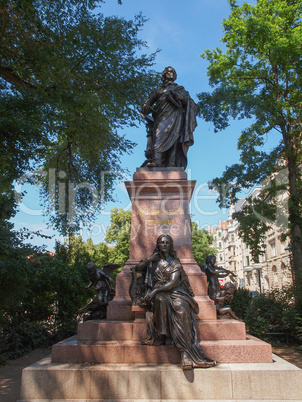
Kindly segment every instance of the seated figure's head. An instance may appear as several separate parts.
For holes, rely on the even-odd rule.
[[[168,235],[164,234],[162,234],[157,238],[157,242],[156,246],[154,250],[154,253],[159,253],[160,251],[160,245],[162,242],[163,241],[167,241],[169,244],[169,255],[173,257],[176,257],[176,252],[174,249],[174,245],[172,237]]]

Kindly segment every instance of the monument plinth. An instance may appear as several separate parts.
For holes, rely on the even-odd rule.
[[[216,319],[216,309],[214,303],[207,295],[207,284],[206,275],[202,273],[197,263],[193,258],[191,234],[190,202],[196,182],[187,180],[187,175],[183,168],[140,168],[134,173],[133,180],[125,183],[132,205],[129,259],[122,271],[117,277],[116,290],[116,295],[114,299],[109,305],[107,311],[107,319],[114,320],[135,319],[134,314],[131,310],[132,302],[129,295],[129,289],[132,279],[130,268],[136,265],[143,259],[152,254],[155,246],[157,237],[162,234],[170,235],[173,239],[177,254],[189,278],[190,283],[200,308],[200,319]]]
[[[188,181],[187,176],[182,167],[175,171],[168,168],[153,168],[152,171],[145,169],[138,169],[133,177],[133,181],[125,182],[132,204],[130,244],[129,262],[139,261],[147,256],[152,254],[157,237],[161,234],[167,234],[173,237],[174,244],[179,258],[183,261],[194,263],[192,252],[191,233],[191,224],[189,206],[195,185],[195,181]]]
[[[302,371],[277,357],[273,364],[271,345],[256,338],[246,335],[245,323],[226,319],[217,320],[216,307],[207,294],[206,276],[201,271],[192,255],[191,233],[189,203],[194,189],[195,181],[187,181],[186,174],[183,169],[155,169],[137,169],[132,181],[125,182],[132,202],[131,240],[129,258],[116,280],[116,296],[108,305],[106,320],[87,321],[79,324],[77,335],[53,346],[51,361],[47,358],[23,370],[20,401],[89,400],[181,400],[248,400],[253,399],[278,400],[298,400],[302,392]],[[208,357],[219,362],[219,366],[206,369],[196,369],[185,372],[179,367],[180,353],[176,347],[142,345],[140,341],[146,337],[146,323],[143,309],[133,305],[129,293],[131,278],[131,268],[152,253],[158,236],[163,233],[174,237],[177,254],[187,274],[199,306],[199,314],[195,325],[202,348]]]
[[[53,346],[52,363],[74,362],[113,363],[138,363],[155,364],[168,363],[175,364],[179,363],[179,351],[174,347],[141,345],[141,341],[146,337],[146,323],[143,309],[133,305],[129,293],[132,276],[130,268],[153,253],[157,237],[161,234],[170,234],[175,240],[175,248],[187,275],[199,307],[199,312],[196,322],[196,328],[202,347],[210,358],[219,362],[272,362],[271,345],[254,338],[246,337],[245,323],[234,320],[217,320],[216,307],[213,301],[208,297],[206,275],[201,271],[192,254],[191,230],[189,205],[196,182],[187,180],[187,176],[183,168],[161,168],[143,169],[139,168],[134,174],[133,181],[125,182],[132,204],[130,248],[129,258],[116,279],[116,295],[107,307],[107,319],[89,321],[79,324],[77,338],[61,342]]]

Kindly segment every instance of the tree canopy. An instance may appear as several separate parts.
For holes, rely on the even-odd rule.
[[[131,211],[126,211],[121,208],[114,208],[111,212],[110,224],[107,228],[106,234],[105,238],[106,242],[113,246],[109,253],[109,262],[119,264],[120,264],[122,268],[129,257],[130,243],[131,215]]]
[[[43,172],[35,178],[42,182],[44,199],[50,203],[48,212],[55,228],[65,235],[71,230],[77,231],[82,220],[91,220],[100,209],[103,202],[109,199],[114,181],[125,168],[119,164],[121,155],[130,151],[135,144],[117,133],[117,128],[134,125],[138,120],[138,108],[159,79],[152,69],[156,53],[147,55],[144,51],[146,43],[138,37],[146,19],[138,14],[132,21],[112,16],[106,17],[100,12],[102,1],[66,0],[43,1],[39,0],[2,0],[1,5],[0,48],[0,117],[1,144],[4,151],[0,157],[1,180],[0,187],[3,193],[11,195],[11,183],[28,170],[39,169]]]
[[[217,249],[210,246],[212,244],[213,240],[208,231],[204,229],[198,229],[197,223],[192,221],[191,223],[192,233],[192,242],[193,256],[196,261],[199,265],[205,265],[206,258],[208,255],[217,254]]]
[[[244,2],[241,8],[236,0],[229,0],[231,11],[228,19],[223,21],[224,33],[222,40],[226,47],[225,51],[218,49],[205,51],[201,56],[209,61],[208,72],[210,85],[214,88],[212,93],[199,93],[199,112],[206,120],[214,123],[215,130],[222,130],[228,126],[230,118],[250,119],[251,124],[241,134],[238,140],[238,148],[241,152],[239,163],[227,167],[221,178],[213,179],[210,185],[219,191],[219,202],[223,205],[236,201],[236,197],[242,188],[250,188],[268,178],[270,182],[263,190],[260,196],[251,200],[258,209],[258,217],[255,216],[255,207],[250,208],[250,204],[235,217],[240,221],[253,217],[253,230],[264,233],[269,227],[269,220],[276,220],[278,192],[286,191],[288,195],[289,234],[292,247],[295,276],[297,306],[302,309],[302,273],[301,170],[302,84],[302,62],[301,58],[302,34],[302,0],[257,0],[255,5]],[[275,132],[280,134],[280,140],[272,150],[264,151],[265,140]],[[286,180],[276,180],[277,174],[285,169],[288,173]],[[252,247],[254,242],[248,242],[252,238],[247,232],[245,239]],[[259,216],[265,217],[261,221],[265,225],[259,224]],[[245,225],[246,230],[250,230],[251,225]]]

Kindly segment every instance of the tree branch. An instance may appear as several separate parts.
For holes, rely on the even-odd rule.
[[[23,80],[14,73],[11,69],[4,67],[0,66],[0,77],[7,81],[9,83],[18,87],[22,89],[28,90],[32,90],[36,91],[37,89],[38,88],[29,83]]]

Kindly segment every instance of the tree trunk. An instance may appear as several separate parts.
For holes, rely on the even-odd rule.
[[[301,228],[300,205],[298,185],[298,169],[296,157],[293,150],[293,153],[289,153],[288,158],[288,169],[289,191],[289,216],[290,232],[292,252],[292,268],[295,298],[296,308],[298,312],[302,313],[302,241]]]

